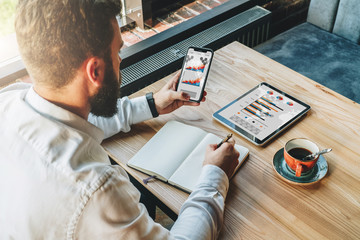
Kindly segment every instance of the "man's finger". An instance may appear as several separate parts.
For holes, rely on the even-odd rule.
[[[180,73],[182,72],[178,71],[171,80],[171,81],[168,82],[168,88],[171,89],[175,90],[176,88],[177,83],[179,79],[180,75]]]
[[[184,100],[183,105],[192,106],[199,106],[200,104],[201,103],[193,102],[185,101]]]
[[[209,144],[208,147],[210,150],[215,151],[217,148],[217,144]]]
[[[232,138],[231,138],[226,142],[224,142],[221,146],[221,147],[226,148],[228,149],[230,146],[231,144],[231,148],[233,148],[235,144],[235,140]]]
[[[235,140],[232,138],[230,138],[227,142],[233,145],[235,144]]]
[[[172,100],[178,100],[185,101],[185,102],[190,100],[190,97],[187,93],[183,92],[172,92],[171,96]]]

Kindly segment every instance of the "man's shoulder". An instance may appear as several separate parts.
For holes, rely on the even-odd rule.
[[[30,83],[17,82],[12,84],[11,84],[2,88],[0,86],[0,94],[7,92],[16,91],[28,90],[29,89],[32,87],[32,84]]]
[[[0,89],[0,99],[1,99],[0,103],[4,103],[8,102],[8,101],[5,101],[9,98],[16,98],[20,96],[20,97],[25,95],[28,90],[32,87],[32,84],[27,83],[23,83],[19,82],[20,83],[16,83],[12,84]],[[13,100],[9,101],[9,102],[11,102]]]

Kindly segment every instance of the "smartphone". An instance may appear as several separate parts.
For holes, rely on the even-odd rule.
[[[201,101],[209,71],[213,56],[213,50],[207,48],[189,47],[186,56],[185,55],[181,73],[177,86],[176,90],[186,92],[190,97],[190,101],[199,102]]]

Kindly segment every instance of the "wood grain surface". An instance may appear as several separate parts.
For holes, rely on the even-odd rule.
[[[135,125],[129,133],[120,133],[102,143],[109,155],[139,181],[148,176],[125,166],[128,160],[169,120],[175,120],[198,127],[223,137],[230,131],[211,118],[213,113],[261,82],[266,82],[311,105],[312,109],[307,116],[303,118],[264,147],[255,146],[235,133],[234,138],[238,144],[249,148],[250,155],[231,182],[226,204],[223,228],[218,239],[360,239],[360,105],[282,65],[237,42],[233,42],[219,50],[215,54],[206,89],[208,93],[207,100],[198,107],[184,107],[170,114]],[[320,149],[332,147],[332,152],[324,155],[329,165],[329,171],[323,180],[311,186],[300,186],[287,183],[278,177],[272,166],[273,156],[288,140],[299,137],[307,138],[317,143]],[[187,198],[187,194],[160,181],[152,180],[145,186],[173,211],[178,213],[182,204]],[[175,74],[172,74],[130,96],[131,97],[141,96],[150,91],[156,92]]]

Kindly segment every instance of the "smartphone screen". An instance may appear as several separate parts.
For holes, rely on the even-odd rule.
[[[179,81],[177,87],[177,91],[182,91],[187,93],[190,97],[190,101],[200,102],[203,96],[203,93],[208,74],[210,67],[213,55],[213,51],[210,49],[193,47],[189,47],[187,54],[184,59],[182,70]]]

